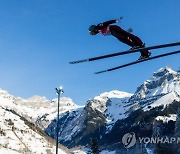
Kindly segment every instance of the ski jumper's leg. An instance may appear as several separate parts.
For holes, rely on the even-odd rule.
[[[132,47],[136,46],[135,45],[129,38],[128,40],[129,35],[127,35],[127,32],[123,30],[123,29],[118,26],[114,25],[111,25],[110,27],[110,31],[112,35],[118,39],[120,41]]]
[[[111,25],[110,27],[110,31],[112,35],[118,39],[120,41],[132,47],[144,47],[142,40],[138,37],[134,35],[129,33],[118,26],[114,25]],[[141,51],[141,55],[146,55],[150,52],[148,51],[144,50],[146,51]]]

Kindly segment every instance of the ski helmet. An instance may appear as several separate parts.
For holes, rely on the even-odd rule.
[[[89,30],[89,34],[94,35],[98,33],[98,30],[96,29],[96,25],[91,25],[88,30]]]

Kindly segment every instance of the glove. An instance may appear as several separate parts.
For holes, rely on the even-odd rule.
[[[117,19],[116,18],[116,23],[119,22],[124,18],[122,16],[120,17]]]

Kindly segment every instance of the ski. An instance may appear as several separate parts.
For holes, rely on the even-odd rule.
[[[163,54],[162,54],[155,56],[140,60],[128,63],[117,67],[112,68],[97,72],[94,73],[97,74],[98,74],[111,71],[119,69],[125,67],[139,63],[151,60],[163,57],[171,55],[180,53],[180,50],[172,52],[171,52]]]
[[[175,43],[164,44],[160,45],[152,46],[141,48],[129,50],[124,51],[110,54],[105,55],[101,56],[99,56],[91,58],[84,59],[75,61],[69,62],[70,64],[74,64],[78,63],[87,62],[98,60],[107,58],[111,57],[115,57],[116,56],[128,54],[138,52],[145,50],[151,50],[156,49],[169,47],[176,46],[180,45],[180,42],[177,42]]]

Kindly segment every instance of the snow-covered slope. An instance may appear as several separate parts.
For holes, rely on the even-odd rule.
[[[94,108],[98,109],[99,111],[104,112],[109,108],[107,107],[111,105],[115,105],[112,102],[116,101],[115,102],[118,100],[125,101],[131,96],[133,95],[129,93],[116,90],[112,90],[114,91],[106,92],[105,92],[99,95],[100,96],[95,96],[92,100],[88,101],[91,102],[91,106]],[[111,100],[111,102],[109,105],[107,103],[108,100]],[[112,101],[113,99],[114,101]]]
[[[29,153],[33,154],[42,153],[44,154],[49,153],[54,153],[55,151],[55,142],[51,141],[47,139],[47,136],[40,135],[37,131],[33,130],[27,123],[27,122],[21,119],[23,118],[17,115],[13,112],[12,111],[2,107],[0,107],[0,153],[6,153],[11,154],[20,153]],[[63,154],[67,153],[67,148],[66,150],[64,147],[60,147],[64,149],[65,150],[59,149],[59,153]]]

